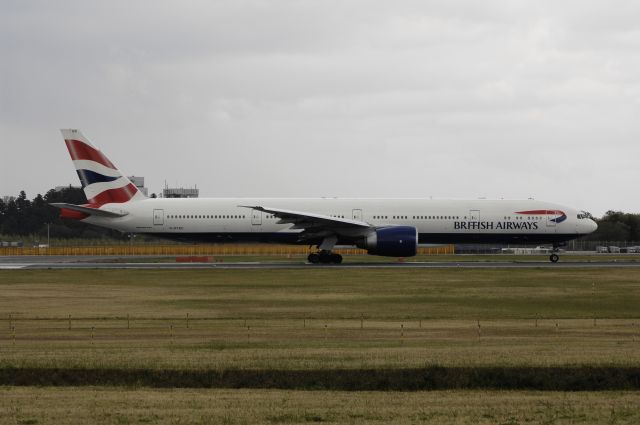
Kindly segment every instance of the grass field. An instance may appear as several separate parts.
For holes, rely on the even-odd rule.
[[[308,270],[95,270],[89,271],[65,270],[1,271],[0,282],[0,366],[207,369],[253,369],[410,368],[434,365],[459,366],[640,365],[640,277],[637,270],[625,269],[412,270],[312,269]]]
[[[131,424],[248,424],[263,423],[268,424],[341,423],[364,424],[495,424],[506,425],[529,424],[636,424],[640,422],[639,394],[631,392],[591,392],[571,393],[537,392],[459,391],[403,393],[393,392],[331,392],[244,390],[169,390],[114,388],[58,388],[0,387],[0,423],[7,424]]]
[[[33,424],[225,423],[230,424],[352,423],[519,424],[635,424],[640,422],[639,391],[564,392],[544,391],[495,391],[490,388],[527,388],[534,382],[572,388],[628,388],[615,380],[621,374],[634,389],[640,376],[640,275],[634,269],[315,269],[301,270],[0,270],[0,383],[0,423]],[[484,388],[479,390],[419,391],[422,373],[434,373],[450,388]],[[411,391],[331,391],[327,388],[356,389],[365,386],[382,389],[403,389]],[[211,379],[223,382],[219,389],[195,389]],[[246,389],[257,382],[255,388],[305,388],[310,390]],[[160,389],[174,384],[191,388]]]

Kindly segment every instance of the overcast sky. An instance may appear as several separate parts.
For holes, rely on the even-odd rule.
[[[298,0],[280,1],[67,1],[2,0],[0,8],[0,195],[16,194],[23,188],[30,198],[56,185],[79,184],[58,129],[78,128],[126,174],[144,176],[151,192],[159,192],[164,184],[199,187],[203,196],[511,198],[534,198],[562,203],[602,215],[608,208],[640,213],[640,112],[640,1],[401,1]]]

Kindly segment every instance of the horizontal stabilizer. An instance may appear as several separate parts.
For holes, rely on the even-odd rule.
[[[115,218],[122,217],[128,214],[127,212],[120,213],[94,208],[83,206],[65,203],[51,203],[50,205],[57,208],[70,210],[85,214],[102,217]]]

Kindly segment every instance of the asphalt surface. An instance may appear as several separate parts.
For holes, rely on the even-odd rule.
[[[311,264],[300,261],[263,263],[259,262],[205,263],[144,262],[144,257],[136,257],[140,262],[107,262],[119,259],[112,256],[0,256],[0,269],[297,269],[342,268],[375,269],[386,268],[459,268],[482,269],[533,268],[640,268],[640,262],[621,262],[603,261],[581,262],[561,259],[559,263],[526,261],[520,262],[410,262],[348,262],[339,265],[331,264]]]

